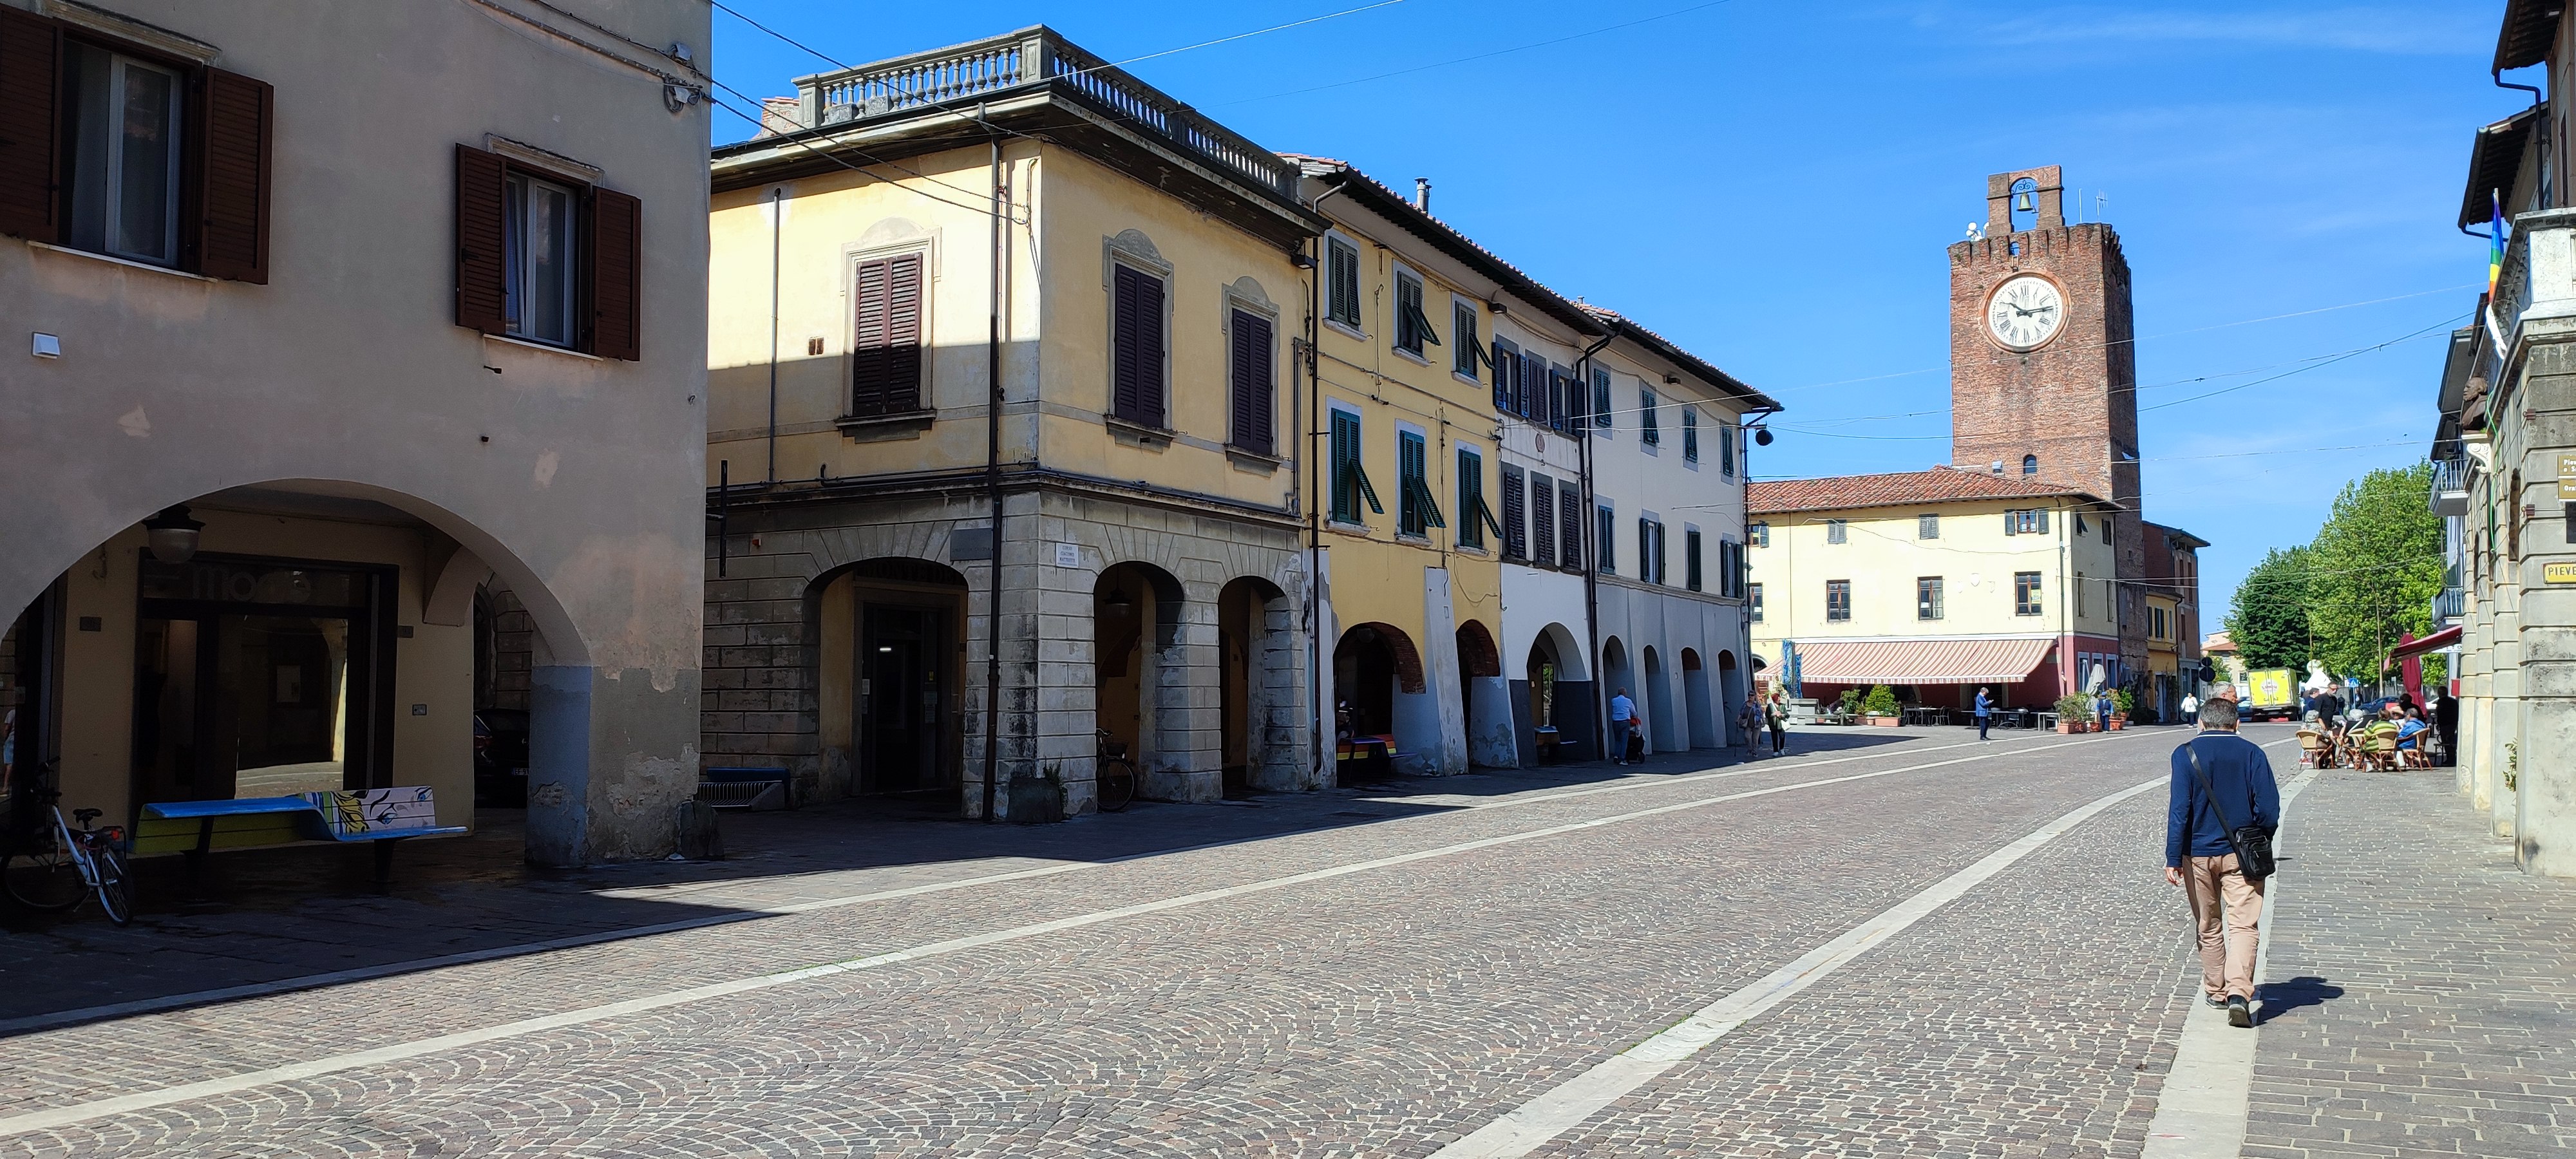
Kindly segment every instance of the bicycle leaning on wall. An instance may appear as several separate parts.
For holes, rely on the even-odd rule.
[[[11,817],[6,854],[0,856],[0,886],[16,904],[35,911],[69,912],[94,895],[110,920],[122,927],[133,917],[133,887],[123,851],[125,835],[123,827],[93,827],[100,809],[75,809],[78,828],[65,820],[58,806],[60,791],[31,785],[20,788]]]

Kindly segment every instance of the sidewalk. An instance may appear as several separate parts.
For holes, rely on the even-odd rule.
[[[209,882],[191,886],[177,857],[140,862],[141,914],[130,928],[114,928],[90,905],[68,917],[18,914],[0,901],[0,1035],[36,1029],[55,1014],[258,986],[342,971],[374,971],[454,955],[507,955],[533,943],[637,936],[673,927],[758,919],[776,907],[1074,862],[1098,862],[1211,844],[1246,841],[1453,809],[1462,801],[1559,786],[1688,772],[1738,763],[1742,749],[1661,754],[1626,769],[1596,762],[1523,770],[1482,770],[1464,777],[1400,779],[1312,793],[1271,795],[1204,805],[1139,802],[1126,812],[1043,826],[994,825],[915,813],[869,801],[842,801],[790,811],[723,814],[724,861],[629,863],[570,871],[533,870],[522,861],[521,812],[483,810],[470,837],[407,844],[397,852],[393,887],[380,893],[373,885],[370,851],[308,846],[219,854],[209,860]],[[1925,737],[1918,729],[1853,735],[1793,736],[1793,751],[1862,750]]]
[[[2390,774],[2329,771],[2310,786],[2296,803],[2278,913],[2266,915],[2268,967],[2244,1155],[2270,1157],[2381,1156],[2404,1154],[2565,1155],[2576,1149],[2576,881],[2526,876],[2512,867],[2509,844],[2487,835],[2482,816],[2453,794],[2451,769]]]

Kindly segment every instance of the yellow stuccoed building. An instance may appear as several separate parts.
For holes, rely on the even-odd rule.
[[[1309,723],[1319,714],[1302,565],[1305,477],[1297,434],[1310,397],[1295,346],[1308,327],[1310,245],[1325,223],[1301,202],[1298,169],[1041,28],[800,80],[792,111],[775,102],[771,132],[713,153],[708,480],[718,517],[709,564],[705,745],[709,764],[788,767],[805,797],[908,793],[971,816],[1008,814],[1014,781],[1060,783],[1069,814],[1092,808],[1099,732],[1134,759],[1144,797],[1209,801],[1228,791],[1312,788],[1330,773]]]

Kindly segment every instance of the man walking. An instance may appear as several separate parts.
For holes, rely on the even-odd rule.
[[[1739,730],[1745,739],[1748,760],[1758,758],[1760,733],[1762,729],[1762,722],[1760,693],[1749,694],[1746,702],[1739,707],[1736,718]]]
[[[1764,712],[1771,738],[1773,755],[1778,756],[1785,752],[1788,709],[1784,694],[1776,693],[1765,705]]]
[[[1628,763],[1629,738],[1635,717],[1635,706],[1624,687],[1618,687],[1610,702],[1610,735],[1615,764],[1624,765]]]
[[[2245,876],[2229,833],[2242,826],[2257,826],[2268,833],[2278,827],[2279,789],[2262,748],[2237,735],[2236,702],[2214,698],[2201,705],[2199,734],[2175,749],[2171,762],[2165,880],[2185,889],[2196,927],[2206,1001],[2225,1009],[2231,1026],[2252,1027],[2253,978],[2265,881]]]
[[[1987,688],[1981,686],[1977,691],[1974,704],[1974,714],[1981,741],[1990,740],[1989,731],[1992,721],[1992,702]]]

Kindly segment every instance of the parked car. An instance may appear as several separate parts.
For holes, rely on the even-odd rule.
[[[527,801],[526,782],[529,760],[528,713],[520,710],[482,709],[473,714],[473,747],[475,782],[475,802],[478,807],[524,807]]]

